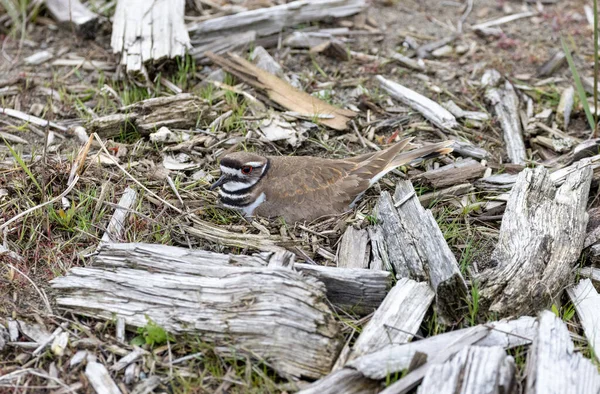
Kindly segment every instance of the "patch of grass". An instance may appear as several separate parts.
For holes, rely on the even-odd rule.
[[[587,96],[582,84],[580,76],[578,71],[573,60],[570,49],[564,38],[561,35],[561,42],[563,50],[566,56],[567,61],[575,82],[576,88],[577,93],[581,104],[583,108],[590,127],[593,133],[595,134],[595,121],[588,104],[587,100]]]
[[[565,322],[571,321],[575,314],[575,309],[574,305],[570,302],[568,304],[558,308],[556,304],[553,304],[551,308],[552,312],[558,317]]]
[[[468,303],[469,315],[469,319],[470,326],[474,326],[478,324],[477,321],[477,316],[479,312],[480,301],[480,297],[477,282],[472,280],[471,287],[471,298]]]
[[[174,338],[169,334],[161,327],[159,326],[148,317],[146,315],[147,324],[143,327],[139,327],[137,331],[138,335],[132,339],[131,344],[139,346],[146,344],[152,348],[165,344],[168,342],[173,342]]]
[[[186,54],[183,58],[179,57],[176,58],[177,70],[170,80],[184,91],[188,90],[191,84],[191,80],[193,79],[196,72],[196,63],[192,56]]]

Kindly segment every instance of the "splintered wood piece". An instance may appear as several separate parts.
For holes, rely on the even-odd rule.
[[[110,394],[121,394],[121,392],[116,384],[112,379],[105,366],[99,363],[94,361],[87,364],[85,371],[85,375],[89,382],[97,393]]]
[[[329,372],[343,343],[339,333],[339,327],[325,299],[325,286],[316,279],[283,267],[197,266],[195,275],[139,269],[127,267],[99,266],[92,268],[73,267],[66,276],[54,279],[51,284],[57,294],[56,302],[60,306],[73,312],[101,319],[112,320],[116,317],[123,317],[129,326],[145,327],[149,319],[167,331],[176,334],[188,334],[200,337],[205,341],[214,342],[217,353],[230,355],[233,348],[237,354],[244,352],[260,359],[283,376],[316,379]]]
[[[549,305],[550,301],[556,299],[569,283],[572,268],[579,258],[583,246],[588,218],[586,208],[593,171],[590,166],[580,163],[576,170],[567,175],[564,184],[557,189],[554,182],[546,169],[541,166],[535,169],[525,169],[519,175],[516,183],[511,191],[500,229],[499,240],[491,256],[491,268],[483,272],[477,279],[482,304],[489,305],[489,310],[501,316],[510,316],[535,312]]]
[[[419,283],[407,278],[401,278],[392,289],[379,307],[354,344],[350,359],[379,350],[387,345],[410,342],[417,331],[434,297],[434,293],[427,283]]]
[[[423,207],[419,201],[410,181],[401,181],[397,185],[393,200],[387,192],[382,192],[378,205],[377,217],[384,234],[387,243],[388,257],[398,276],[410,278],[416,280],[428,280],[436,294],[436,307],[440,317],[443,321],[452,322],[461,317],[462,311],[466,306],[467,287],[455,257],[449,248],[437,223],[431,212]]]
[[[437,188],[442,188],[459,184],[477,178],[479,178],[485,173],[486,167],[477,161],[470,158],[446,165],[434,170],[428,171],[418,176],[418,178],[425,180],[426,183],[432,187]]]
[[[566,290],[574,306],[584,331],[586,337],[592,349],[600,349],[600,296],[594,287],[590,279],[583,279],[576,285]],[[593,352],[597,360],[600,360],[600,355],[598,351]]]
[[[201,44],[196,44],[190,52],[190,55],[198,62],[202,64],[207,64],[211,62],[205,53],[224,54],[228,52],[236,51],[249,46],[256,40],[256,31],[250,31],[228,35],[215,39],[211,40],[207,43]]]
[[[339,18],[355,14],[365,9],[368,3],[364,0],[301,0],[270,7],[256,9],[211,19],[201,22],[188,25],[188,30],[191,35],[202,40],[215,39],[233,34],[251,30],[255,31],[258,37],[263,37],[279,33],[285,28],[320,20],[334,18]]]
[[[62,126],[53,122],[48,121],[35,116],[29,115],[23,112],[9,108],[0,107],[0,114],[3,114],[35,125],[41,127],[50,127],[56,129],[60,131],[67,131],[67,127]]]
[[[105,243],[100,246],[95,262],[96,266],[134,268],[151,270],[155,272],[196,275],[201,274],[206,267],[234,266],[245,267],[288,267],[315,278],[323,282],[327,290],[326,294],[329,301],[338,307],[351,309],[354,313],[365,314],[370,313],[377,309],[385,297],[392,284],[392,275],[386,271],[330,267],[293,263],[293,254],[286,251],[274,253],[264,253],[249,255],[230,255],[200,250],[192,250],[184,248],[164,245],[136,243]]]
[[[305,274],[312,276],[321,281],[325,286],[327,290],[326,294],[329,301],[335,305],[361,315],[366,315],[376,310],[382,303],[392,285],[392,276],[390,272],[379,270],[374,270],[354,268],[347,268],[327,267],[316,265],[296,263],[294,269]]]
[[[371,247],[371,253],[372,257],[369,268],[373,270],[380,270],[391,271],[394,269],[390,263],[388,255],[386,249],[386,242],[384,238],[383,229],[379,226],[371,226],[367,228],[369,236]]]
[[[507,356],[504,350],[500,347],[486,347],[470,346],[465,348],[448,361],[442,364],[434,365],[429,369],[417,391],[418,394],[428,394],[432,393],[441,394],[468,393],[511,393],[515,384],[515,365],[514,360],[511,356]]]
[[[98,15],[88,9],[78,0],[46,0],[45,5],[52,16],[61,24],[71,24],[78,28],[85,36],[94,36],[96,33],[96,27],[98,20]]]
[[[188,34],[184,22],[184,16],[185,0],[156,0],[152,1],[140,0],[118,0],[114,17],[111,41],[112,52],[121,54],[121,64],[130,72],[146,74],[143,63],[150,61],[157,61],[167,58],[173,58],[177,56],[184,56],[186,52],[191,46]]]
[[[112,243],[119,242],[122,238],[125,227],[125,221],[130,212],[131,208],[134,206],[137,199],[137,194],[135,190],[129,187],[128,187],[123,194],[113,215],[101,240],[101,243]]]
[[[349,226],[342,237],[339,246],[337,256],[337,266],[343,268],[369,268],[369,252],[368,245],[369,237],[367,229],[357,229],[352,226]]]
[[[518,164],[526,164],[526,156],[525,145],[523,140],[522,127],[519,114],[519,100],[514,88],[510,82],[506,81],[503,90],[491,85],[486,89],[485,97],[493,107],[503,130],[507,153],[511,163]]]
[[[187,129],[197,127],[199,118],[210,123],[216,116],[200,98],[188,93],[184,93],[171,96],[147,99],[119,109],[119,113],[108,115],[91,120],[86,126],[91,133],[96,133],[103,138],[108,138],[116,136],[130,128],[134,128],[143,135],[148,135],[162,127]]]
[[[544,310],[539,317],[539,326],[538,333],[528,353],[526,372],[526,394],[554,394],[565,393],[594,394],[600,392],[600,376],[596,368],[591,361],[587,359],[580,353],[575,351],[567,326],[550,311]]]
[[[341,393],[348,394],[375,394],[380,392],[380,383],[363,377],[361,373],[351,369],[344,368],[337,371],[301,390],[296,394],[337,394]]]
[[[400,101],[406,105],[422,114],[425,118],[438,127],[444,130],[452,129],[458,126],[456,119],[450,112],[437,103],[426,97],[393,81],[387,79],[378,74],[377,79],[382,87],[392,97]]]
[[[357,115],[355,112],[335,107],[321,100],[295,88],[290,84],[234,54],[230,54],[226,57],[222,57],[208,52],[207,55],[212,61],[244,82],[258,89],[265,91],[269,99],[287,109],[307,116],[326,115],[334,116],[331,118],[320,119],[319,122],[328,126],[336,130],[345,130],[349,120]]]
[[[433,359],[440,351],[469,336],[472,328],[466,328],[430,337],[420,340],[401,345],[394,345],[388,346],[381,350],[361,357],[351,361],[345,366],[358,370],[366,377],[377,380],[383,379],[389,375],[407,369],[417,353],[422,353],[427,355],[428,360]],[[478,346],[499,346],[505,349],[530,344],[537,332],[537,321],[534,317],[525,316],[518,319],[509,321],[504,320],[476,326],[489,329],[486,335],[472,344]]]
[[[560,100],[557,109],[557,114],[556,118],[557,124],[561,127],[566,131],[568,128],[570,120],[570,116],[572,111],[575,99],[575,91],[573,86],[569,86],[565,88],[561,94]]]

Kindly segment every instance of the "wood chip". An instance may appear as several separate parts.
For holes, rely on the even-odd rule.
[[[323,115],[334,115],[333,119],[321,119],[319,122],[328,126],[336,130],[345,130],[349,120],[357,115],[355,112],[335,107],[304,92],[296,89],[288,83],[263,70],[242,58],[234,54],[230,54],[226,58],[213,54],[206,55],[217,64],[243,81],[254,87],[265,91],[269,98],[286,109],[304,114]]]
[[[590,279],[581,279],[578,284],[568,289],[567,292],[574,306],[589,344],[592,349],[600,349],[600,296],[594,287]],[[600,360],[600,354],[594,351],[593,353],[597,360]]]
[[[121,394],[121,392],[115,383],[110,376],[105,366],[97,362],[91,362],[87,364],[85,371],[85,375],[90,383],[94,389],[98,394]]]

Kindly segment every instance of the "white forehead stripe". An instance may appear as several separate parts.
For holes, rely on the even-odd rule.
[[[253,167],[258,167],[263,165],[263,163],[261,162],[249,162],[245,163],[245,165]]]
[[[221,165],[220,168],[221,172],[224,173],[232,175],[242,175],[241,171],[237,169],[235,169]]]

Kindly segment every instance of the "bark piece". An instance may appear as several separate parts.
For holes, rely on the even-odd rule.
[[[419,283],[407,278],[402,278],[396,284],[379,307],[354,344],[350,359],[379,350],[388,345],[409,342],[419,328],[426,312],[434,297],[434,293],[427,283]]]
[[[336,130],[344,130],[348,121],[357,115],[355,112],[335,107],[321,100],[295,88],[290,84],[236,55],[231,54],[227,57],[223,57],[213,54],[206,55],[214,62],[243,81],[258,89],[265,91],[269,99],[289,110],[297,112],[303,115],[311,116],[320,115],[330,115],[334,118],[320,119],[320,122]]]
[[[543,311],[538,318],[539,326],[538,333],[529,351],[526,370],[527,381],[525,390],[525,394],[543,394],[576,393],[585,394],[598,393],[600,389],[600,377],[596,368],[590,361],[575,351],[566,325],[550,311]]]
[[[191,46],[188,34],[184,22],[184,16],[185,0],[156,0],[152,1],[140,0],[118,0],[114,17],[111,41],[112,52],[121,54],[121,63],[128,72],[146,74],[144,63],[151,61],[156,62],[166,58],[173,58],[179,56],[184,56],[186,52]]]
[[[265,267],[197,266],[195,275],[137,269],[132,264],[125,267],[99,266],[92,268],[72,268],[66,276],[53,279],[52,286],[57,293],[57,304],[73,312],[103,319],[125,318],[127,324],[136,327],[145,327],[148,318],[169,332],[202,336],[203,340],[214,342],[218,353],[228,354],[233,350],[258,356],[283,376],[318,378],[329,372],[342,345],[338,326],[331,311],[325,301],[325,286],[315,279],[283,267]]]
[[[339,245],[337,257],[337,266],[343,268],[369,268],[369,256],[368,243],[369,239],[367,230],[363,229],[357,229],[352,226],[349,226],[342,237]]]
[[[455,258],[444,239],[443,235],[430,211],[423,208],[417,197],[410,181],[401,181],[397,185],[393,200],[387,192],[382,192],[378,205],[377,217],[387,242],[387,249],[389,260],[399,277],[406,277],[416,280],[428,280],[436,294],[436,307],[441,319],[448,322],[453,321],[461,316],[465,303],[467,288]]]
[[[437,103],[426,97],[397,83],[387,79],[380,75],[376,76],[382,88],[392,97],[410,107],[416,111],[420,112],[425,118],[438,127],[444,130],[452,129],[458,126],[456,119],[450,112]]]
[[[184,93],[172,96],[147,99],[131,105],[120,108],[118,113],[92,119],[87,125],[88,131],[97,133],[101,138],[108,138],[120,135],[123,131],[133,128],[143,135],[148,135],[162,127],[187,129],[197,127],[200,119],[208,125],[216,116],[200,98],[190,94]]]
[[[432,187],[437,188],[442,188],[457,185],[476,178],[480,178],[484,174],[486,167],[477,161],[469,158],[464,160],[458,161],[454,163],[446,165],[434,170],[428,171],[418,176],[418,178],[423,180]]]
[[[468,142],[458,141],[455,140],[452,146],[454,152],[464,157],[470,157],[479,160],[489,159],[491,156],[489,152],[484,149],[474,145]]]
[[[583,279],[576,285],[568,289],[567,292],[574,306],[584,331],[590,347],[595,350],[593,353],[598,361],[600,359],[600,355],[598,351],[600,348],[600,296],[592,284],[591,279]]]
[[[485,97],[493,107],[503,130],[507,153],[511,163],[518,164],[525,164],[526,160],[526,156],[525,147],[523,139],[522,128],[519,115],[519,99],[511,83],[505,80],[504,89],[496,88],[493,80],[486,90]],[[482,84],[486,84],[482,79]]]
[[[467,393],[493,394],[498,393],[511,393],[515,384],[515,366],[514,359],[506,354],[502,347],[487,347],[469,346],[458,353],[452,360],[442,364],[434,365],[426,374],[416,393],[421,394],[427,394],[431,393],[442,394]]]
[[[203,40],[210,39],[215,39],[237,33],[252,30],[256,31],[257,36],[263,37],[278,33],[287,27],[325,19],[345,17],[360,12],[366,8],[367,4],[365,0],[323,0],[319,1],[301,0],[275,6],[252,10],[216,18],[189,25],[188,30],[193,37],[198,37]]]
[[[392,272],[393,268],[390,263],[388,255],[386,251],[386,243],[383,232],[381,226],[371,226],[367,228],[369,234],[369,238],[371,247],[371,256],[372,256],[369,268],[373,270],[383,270],[387,271]]]
[[[351,268],[345,268],[327,267],[315,265],[296,263],[294,269],[303,273],[311,276],[323,282],[327,290],[326,294],[329,301],[336,306],[346,309],[351,309],[352,312],[362,315],[366,315],[372,312],[378,308],[386,297],[392,285],[392,277],[391,273],[386,271]]]
[[[579,257],[583,244],[588,217],[586,207],[592,175],[591,167],[581,164],[577,170],[567,175],[564,184],[557,189],[546,168],[527,169],[521,172],[511,192],[503,218],[498,242],[491,256],[492,267],[482,273],[478,279],[482,303],[489,305],[489,310],[501,316],[524,314],[535,312],[546,306],[551,299],[555,299],[569,282],[571,269]]]
[[[96,33],[96,28],[98,20],[98,15],[88,9],[78,0],[46,0],[45,3],[48,10],[57,21],[62,24],[72,25],[76,27],[78,31],[82,33],[87,37],[93,37]]]

